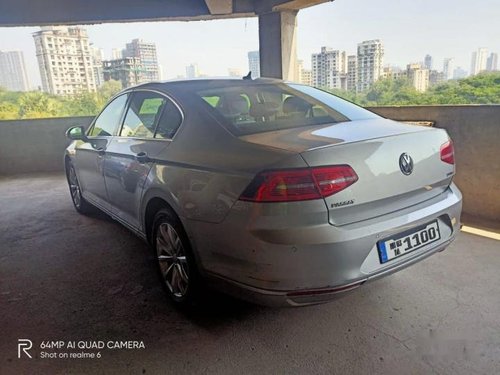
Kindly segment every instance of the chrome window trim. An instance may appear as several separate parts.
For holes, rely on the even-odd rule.
[[[172,142],[175,138],[184,123],[185,117],[184,113],[179,104],[169,95],[165,93],[158,90],[145,88],[138,88],[136,89],[131,89],[122,93],[123,94],[131,94],[130,98],[127,103],[127,107],[120,124],[119,130],[115,137],[121,139],[133,139],[149,141],[153,140],[158,141],[163,141]],[[143,137],[126,137],[120,135],[128,108],[129,108],[129,100],[133,97],[133,93],[140,92],[152,92],[164,97],[168,100],[171,101],[180,113],[181,115],[181,122],[172,138],[159,138],[151,137],[153,138]],[[157,130],[158,124],[156,124],[155,131],[155,136]],[[114,96],[117,97],[118,95]]]

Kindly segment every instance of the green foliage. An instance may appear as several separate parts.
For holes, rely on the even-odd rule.
[[[500,72],[490,72],[459,80],[448,81],[432,87],[424,93],[417,92],[409,81],[404,78],[394,80],[390,79],[382,79],[378,81],[368,90],[364,92],[358,93],[342,90],[328,90],[332,93],[363,106],[404,105],[423,105],[446,104],[500,104]]]
[[[0,120],[5,120],[17,118],[18,114],[18,108],[15,104],[8,102],[1,102],[0,105]]]
[[[19,108],[18,113],[19,117],[24,119],[27,118],[53,117],[57,116],[61,105],[56,98],[43,93],[34,91],[35,92],[28,92],[21,94],[17,101]]]
[[[104,101],[103,105],[113,96],[119,92],[122,88],[122,85],[120,81],[114,80],[110,80],[106,82],[98,89],[98,93],[100,97],[100,99]]]
[[[336,95],[363,106],[402,105],[462,104],[500,104],[500,72],[490,72],[459,80],[448,81],[431,88],[425,93],[417,92],[407,79],[383,79],[378,81],[367,91],[358,93],[342,90],[328,90]],[[0,87],[0,120],[76,116],[89,116],[96,115],[111,97],[121,90],[121,83],[117,81],[107,81],[94,93],[81,93],[72,97],[56,96],[37,91],[29,92],[12,92]],[[215,98],[209,98],[208,102],[213,105]]]
[[[112,80],[104,83],[95,93],[83,92],[72,97],[58,96],[51,95],[40,91],[24,92],[10,92],[0,87],[0,120],[56,117],[79,116],[92,116],[97,114],[111,97],[121,90],[121,82]]]

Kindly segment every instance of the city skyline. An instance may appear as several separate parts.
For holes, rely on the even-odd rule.
[[[494,20],[494,9],[500,10],[500,5],[488,0],[481,0],[476,3],[444,1],[437,3],[427,0],[421,1],[417,4],[406,2],[399,4],[392,3],[388,10],[383,7],[383,0],[375,5],[365,0],[356,2],[338,0],[301,11],[298,17],[298,59],[304,60],[304,67],[310,69],[310,56],[324,46],[329,46],[336,50],[344,50],[349,55],[355,54],[357,43],[363,40],[380,39],[384,41],[385,51],[385,65],[404,67],[410,62],[419,62],[424,60],[426,54],[432,55],[434,68],[442,71],[442,61],[448,57],[454,58],[455,66],[470,71],[471,52],[485,46],[491,52],[500,52],[496,35],[500,34],[499,27]],[[90,42],[97,48],[104,50],[104,59],[110,59],[111,51],[137,38],[156,44],[158,49],[158,61],[165,73],[163,79],[169,79],[185,74],[185,66],[197,62],[201,71],[210,76],[227,75],[229,67],[238,69],[246,74],[247,64],[247,52],[258,49],[257,18],[238,19],[184,23],[180,22],[117,24],[110,24],[86,26]],[[23,50],[31,85],[35,87],[42,85],[38,72],[31,33],[36,32],[39,28],[28,27],[24,28],[0,28],[0,50]],[[462,28],[465,20],[481,20],[481,28]],[[224,55],[224,63],[219,63]],[[417,23],[419,32],[415,33]]]
[[[110,60],[103,60],[103,50],[93,45],[88,39],[85,27],[74,26],[68,27],[64,26],[54,27],[42,27],[39,32],[33,34],[37,51],[40,73],[47,80],[41,90],[55,94],[73,94],[81,90],[59,91],[52,86],[79,85],[80,80],[75,82],[74,76],[61,77],[73,74],[73,66],[79,64],[72,59],[88,60],[90,74],[94,79],[96,88],[104,82],[111,79],[120,81],[123,88],[138,84],[161,79],[161,66],[157,64],[155,44],[136,38],[123,49],[112,48]],[[393,79],[403,77],[408,78],[417,91],[423,92],[434,85],[447,80],[464,78],[468,73],[460,67],[454,68],[454,58],[445,58],[443,62],[443,70],[433,69],[433,57],[427,53],[422,61],[407,63],[406,70],[383,63],[384,49],[383,42],[379,40],[370,40],[357,43],[357,55],[347,55],[346,51],[334,50],[330,47],[322,46],[321,51],[311,54],[311,69],[305,68],[303,60],[298,58],[293,80],[315,86],[333,89],[353,90],[359,92],[369,89],[374,82],[381,78]],[[472,53],[471,75],[475,75],[483,71],[497,71],[498,54],[484,48],[480,48]],[[258,51],[248,51],[248,66],[254,79],[259,76],[259,59]],[[175,78],[192,78],[209,76],[200,71],[196,62],[185,67],[185,75],[179,75]],[[240,69],[227,67],[227,76],[242,76]],[[17,53],[19,62],[24,66],[22,52],[0,52],[4,55]],[[73,55],[73,48],[82,48],[83,55]],[[72,46],[75,39],[82,36],[84,40],[78,41],[76,47]],[[40,41],[40,35],[45,35],[46,40]],[[59,39],[60,47],[56,43],[61,36],[66,39]],[[478,64],[478,54],[483,55]],[[18,91],[26,91],[27,86]],[[50,72],[46,68],[52,65]],[[481,65],[478,70],[474,65]],[[70,50],[66,51],[69,42]],[[18,76],[10,79],[20,79]],[[18,68],[20,72],[26,70]],[[52,73],[52,69],[59,69]],[[68,67],[65,60],[69,61]]]

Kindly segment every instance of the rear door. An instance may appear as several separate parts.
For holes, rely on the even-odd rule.
[[[143,186],[150,170],[154,164],[154,159],[169,146],[171,140],[182,120],[182,116],[178,108],[167,97],[160,93],[152,91],[136,91],[131,98],[118,136],[114,138],[108,147],[106,155],[106,167],[105,178],[113,214],[134,228],[141,229],[139,212]]]
[[[104,177],[104,167],[105,155],[113,137],[117,130],[121,121],[126,105],[128,94],[124,94],[117,97],[107,105],[94,121],[88,132],[89,142],[82,142],[77,145],[75,155],[75,160],[78,177],[84,196],[91,201],[106,209],[109,208],[107,192]]]

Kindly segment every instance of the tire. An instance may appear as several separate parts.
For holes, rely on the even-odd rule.
[[[177,307],[191,307],[198,304],[201,288],[200,277],[189,241],[180,221],[174,213],[168,209],[160,209],[156,214],[153,222],[152,245],[157,261],[158,270],[162,285],[170,299]]]
[[[74,166],[71,162],[68,162],[66,172],[68,184],[72,201],[76,211],[82,214],[86,215],[91,213],[94,211],[94,207],[82,196],[81,191],[80,185],[78,180]]]

